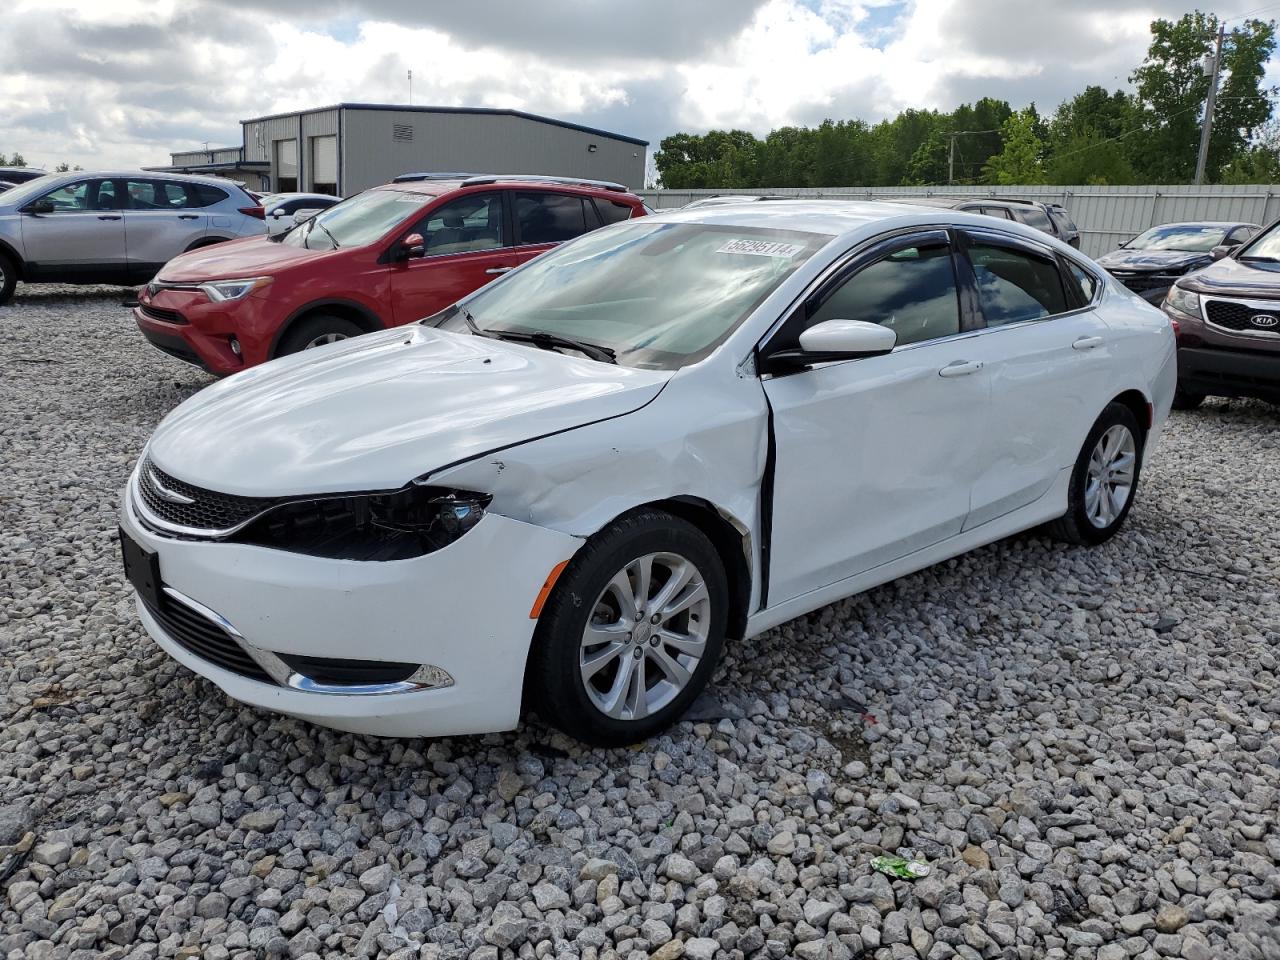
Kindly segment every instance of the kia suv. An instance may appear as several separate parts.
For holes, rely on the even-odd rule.
[[[265,232],[262,209],[244,190],[229,180],[142,172],[122,173],[89,173],[79,172],[35,177],[0,194],[0,305],[11,297],[17,283],[132,284],[146,282],[169,260],[184,251]]]
[[[645,215],[643,202],[620,185],[531,176],[477,176],[459,180],[426,179],[382,185],[341,202],[283,234],[242,241],[177,257],[141,293],[133,315],[143,334],[156,348],[217,375],[228,375],[279,356],[420,319],[440,311],[486,283],[559,244],[601,226]]]
[[[1212,264],[1181,278],[1170,288],[1162,309],[1173,320],[1178,339],[1178,386],[1173,405],[1181,409],[1194,409],[1208,396],[1261,399],[1280,404],[1280,220],[1240,246],[1219,245],[1210,252]]]

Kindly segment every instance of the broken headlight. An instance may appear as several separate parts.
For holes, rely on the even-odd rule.
[[[485,494],[412,484],[392,492],[329,497],[288,502],[266,512],[236,536],[240,542],[332,559],[382,561],[405,559],[431,553],[456,541],[480,521],[491,498]]]

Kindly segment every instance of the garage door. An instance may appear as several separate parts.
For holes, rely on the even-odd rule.
[[[337,193],[338,165],[337,136],[321,136],[311,138],[312,154],[312,179],[313,189],[317,192],[333,194]]]

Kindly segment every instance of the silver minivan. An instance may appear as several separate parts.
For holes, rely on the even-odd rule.
[[[39,177],[0,193],[0,305],[11,297],[16,283],[100,283],[130,285],[148,282],[168,260],[183,252],[227,240],[266,233],[263,208],[237,184],[226,179],[141,172],[95,173],[78,172]]]

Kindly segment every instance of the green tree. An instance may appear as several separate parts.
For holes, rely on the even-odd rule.
[[[704,188],[739,188],[755,186],[758,180],[756,170],[759,141],[749,132],[737,130],[729,131],[714,130],[704,135],[679,133],[663,139],[654,159],[663,187],[675,189]]]
[[[1145,60],[1130,77],[1136,88],[1142,130],[1132,138],[1131,160],[1141,176],[1159,182],[1184,182],[1193,179],[1197,159],[1200,123],[1210,81],[1202,68],[1203,59],[1211,53],[1220,21],[1214,15],[1196,11],[1176,21],[1158,20],[1151,24],[1152,40]],[[1274,21],[1249,20],[1231,30],[1224,39],[1221,80],[1207,166],[1208,179],[1215,180],[1222,169],[1247,149],[1253,131],[1269,119],[1273,110],[1269,98],[1277,90],[1261,85],[1265,67],[1276,45]]]
[[[26,161],[22,154],[15,151],[7,160],[4,153],[0,152],[0,165],[5,166],[13,166],[17,167],[26,166]]]
[[[1121,141],[1105,138],[1091,128],[1082,132],[1069,134],[1066,138],[1057,142],[1052,154],[1045,164],[1045,181],[1054,184],[1078,184],[1117,185],[1137,182],[1136,175],[1128,158],[1126,145]]]
[[[999,153],[991,156],[982,169],[987,183],[1000,185],[1044,183],[1042,162],[1043,142],[1037,133],[1038,115],[1032,105],[1005,120],[1002,126],[1003,148]]]

